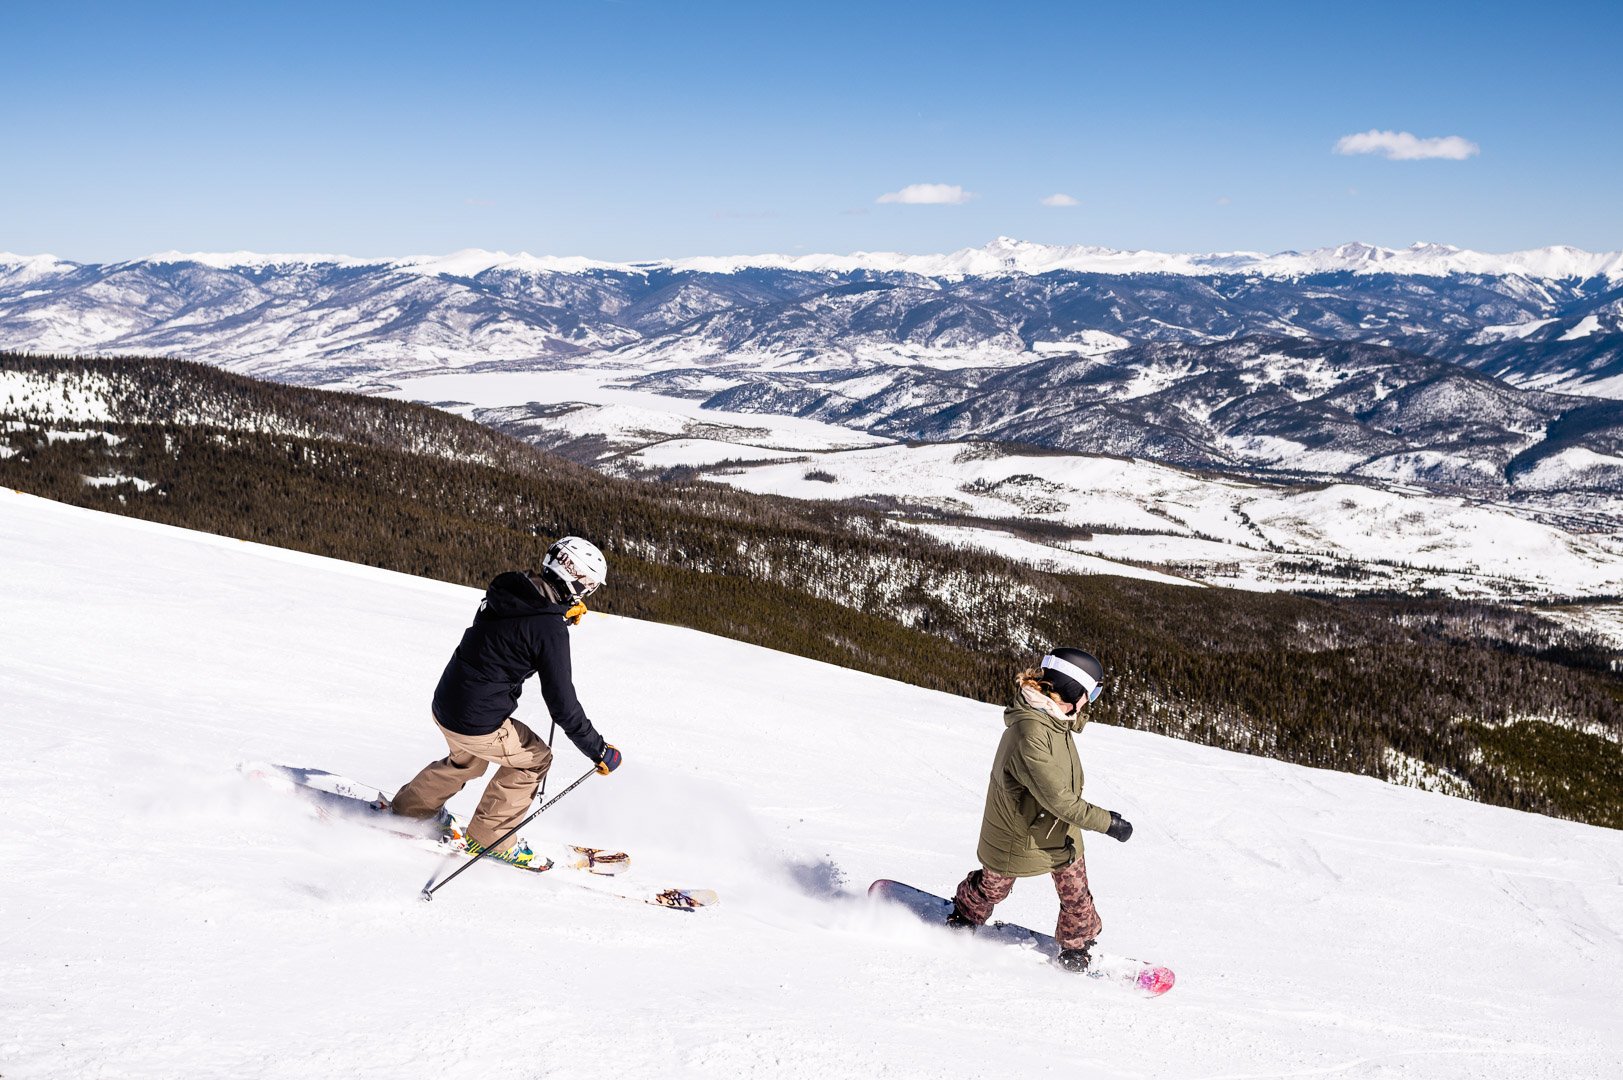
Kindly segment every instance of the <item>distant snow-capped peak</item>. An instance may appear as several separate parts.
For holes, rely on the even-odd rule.
[[[1438,277],[1463,274],[1560,280],[1597,278],[1623,279],[1623,252],[1594,253],[1563,245],[1499,254],[1477,252],[1444,244],[1420,242],[1402,250],[1355,242],[1301,252],[1287,251],[1270,254],[1248,251],[1197,254],[1123,250],[1091,245],[1049,245],[1000,236],[982,247],[937,254],[862,252],[847,254],[696,256],[675,259],[623,262],[469,249],[449,254],[386,258],[363,258],[326,254],[188,253],[169,251],[115,266],[194,264],[220,269],[254,269],[331,266],[380,268],[425,276],[471,277],[495,270],[535,274],[601,271],[624,273],[678,272],[730,274],[753,269],[775,269],[817,273],[881,272],[950,279],[1064,271],[1123,275],[1166,274],[1185,276],[1244,274],[1272,277],[1295,277],[1323,273],[1386,274]],[[0,255],[0,273],[44,276],[72,271],[79,265],[47,256]]]
[[[865,252],[844,256],[825,254],[797,256],[772,255],[692,258],[625,265],[625,269],[659,269],[724,273],[764,267],[827,272],[873,271],[912,273],[927,277],[953,278],[1062,271],[1115,274],[1174,274],[1184,276],[1245,273],[1274,277],[1343,272],[1362,274],[1384,273],[1439,277],[1460,274],[1558,279],[1623,278],[1623,252],[1591,253],[1564,245],[1502,254],[1488,254],[1435,243],[1417,243],[1406,249],[1391,249],[1358,242],[1304,252],[1287,251],[1270,255],[1251,251],[1191,254],[1122,250],[1090,245],[1047,245],[1000,236],[983,247],[935,255]]]
[[[77,265],[48,254],[26,256],[0,252],[0,277],[4,277],[8,284],[14,285],[25,282],[65,274],[77,269]]]

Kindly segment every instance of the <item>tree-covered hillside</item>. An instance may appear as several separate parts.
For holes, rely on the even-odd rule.
[[[679,624],[988,701],[1005,699],[1011,672],[1052,643],[1078,644],[1100,654],[1112,676],[1095,718],[1306,764],[1443,787],[1485,801],[1623,827],[1623,682],[1595,644],[1552,633],[1540,646],[1523,619],[1442,602],[1364,602],[1166,586],[1137,580],[1047,573],[986,553],[952,549],[895,526],[878,510],[757,497],[697,480],[654,483],[612,478],[427,406],[258,382],[203,365],[143,359],[58,359],[0,354],[0,483],[52,499],[477,586],[513,566],[535,565],[549,537],[574,532],[599,542],[611,559],[611,586],[600,595],[603,610]]]

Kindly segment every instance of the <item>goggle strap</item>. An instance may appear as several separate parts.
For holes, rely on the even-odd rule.
[[[1080,667],[1064,659],[1048,653],[1042,659],[1039,665],[1043,668],[1060,672],[1068,676],[1083,686],[1089,703],[1094,702],[1102,691],[1102,683]]]

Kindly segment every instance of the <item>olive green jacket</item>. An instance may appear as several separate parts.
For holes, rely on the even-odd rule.
[[[1084,777],[1075,743],[1070,735],[1086,726],[1085,709],[1069,720],[1055,717],[1022,702],[1004,710],[1005,731],[997,749],[990,779],[977,855],[983,867],[1006,876],[1023,877],[1049,873],[1063,868],[1082,855],[1082,829],[1104,833],[1112,823],[1108,812],[1082,799]]]

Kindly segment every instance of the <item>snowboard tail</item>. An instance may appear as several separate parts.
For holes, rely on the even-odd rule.
[[[1175,974],[1166,967],[1101,952],[1094,948],[1086,976],[1132,989],[1152,998],[1165,993],[1175,984]],[[954,909],[952,901],[894,880],[882,879],[872,883],[868,890],[868,897],[898,905],[910,911],[922,921],[945,928],[947,915]],[[977,938],[1031,949],[1053,961],[1060,951],[1057,941],[1051,936],[1012,923],[990,922],[974,931]]]

